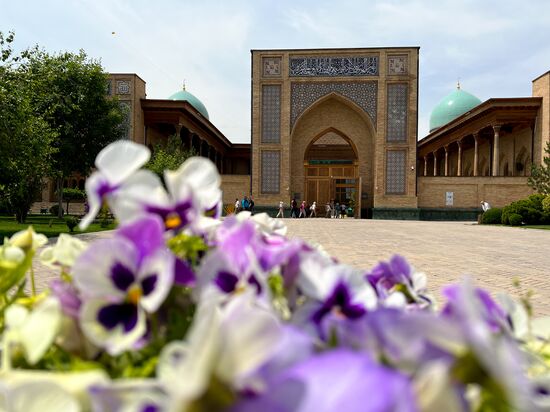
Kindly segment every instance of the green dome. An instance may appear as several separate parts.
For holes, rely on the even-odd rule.
[[[168,100],[186,101],[189,103],[206,118],[209,119],[209,115],[207,110],[203,103],[196,97],[192,94],[185,90],[181,90],[169,96]]]
[[[436,129],[441,127],[477,106],[481,104],[481,100],[469,93],[457,87],[457,89],[441,100],[431,113],[430,120],[430,133]]]

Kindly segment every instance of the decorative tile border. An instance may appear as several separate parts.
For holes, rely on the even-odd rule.
[[[289,61],[289,77],[315,77],[326,76],[330,77],[339,76],[377,76],[379,72],[378,56],[341,57],[335,56],[321,56],[317,57],[291,57]]]

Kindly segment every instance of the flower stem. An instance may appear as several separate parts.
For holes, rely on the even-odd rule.
[[[32,295],[33,297],[36,296],[36,289],[35,282],[34,269],[32,265],[31,265],[30,269],[31,287]]]

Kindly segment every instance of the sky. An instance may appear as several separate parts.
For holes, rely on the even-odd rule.
[[[550,70],[550,0],[277,0],[227,0],[223,1],[205,0],[0,0],[0,32],[15,31],[16,47],[22,49],[38,44],[50,52],[84,50],[91,57],[99,59],[107,72],[136,73],[147,82],[147,98],[163,99],[180,90],[184,81],[187,89],[204,103],[214,124],[233,142],[250,142],[250,49],[420,46],[419,113],[419,139],[428,134],[430,112],[443,97],[455,89],[458,78],[463,89],[481,98],[531,96],[531,80]]]

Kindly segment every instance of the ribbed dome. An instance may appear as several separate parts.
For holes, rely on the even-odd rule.
[[[441,127],[477,106],[481,104],[481,100],[475,96],[463,90],[458,86],[456,90],[451,93],[441,100],[433,110],[430,117],[430,133],[436,129]]]
[[[203,103],[196,97],[192,94],[185,90],[181,90],[169,96],[168,100],[186,101],[189,103],[206,118],[209,119],[209,115],[207,110]]]

